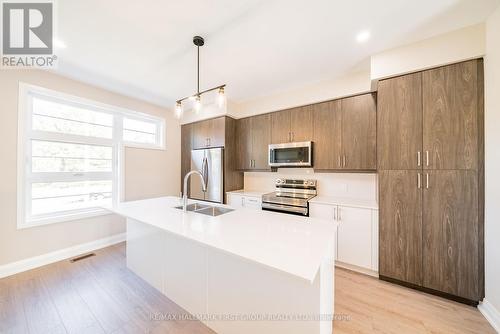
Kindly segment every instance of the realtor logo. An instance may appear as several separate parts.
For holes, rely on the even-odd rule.
[[[53,19],[53,2],[44,2],[28,3],[5,0],[2,4],[2,67],[54,67],[54,61],[57,57],[53,56],[53,32],[54,28]]]

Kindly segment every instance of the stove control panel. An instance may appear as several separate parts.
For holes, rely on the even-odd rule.
[[[317,182],[318,181],[309,179],[308,180],[292,179],[288,179],[280,178],[275,180],[275,186],[278,188],[286,187],[295,188],[300,188],[304,189],[311,188],[316,188],[317,184]]]

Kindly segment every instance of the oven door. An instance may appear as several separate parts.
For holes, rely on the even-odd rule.
[[[274,167],[308,167],[312,166],[312,142],[302,142],[298,143],[273,144],[269,145],[269,166]]]

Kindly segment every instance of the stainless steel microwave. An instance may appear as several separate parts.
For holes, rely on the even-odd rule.
[[[277,144],[273,144],[269,145],[269,153],[268,157],[269,166],[274,167],[308,167],[312,166],[312,141],[306,142],[300,142]]]

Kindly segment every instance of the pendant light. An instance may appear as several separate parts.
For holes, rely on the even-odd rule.
[[[179,119],[182,115],[183,111],[183,102],[189,99],[194,101],[194,109],[197,114],[202,108],[202,102],[201,98],[203,94],[213,91],[218,90],[217,102],[218,106],[222,108],[226,104],[225,89],[225,84],[202,91],[200,91],[200,47],[204,45],[205,42],[203,38],[199,36],[193,36],[193,42],[197,49],[197,89],[196,93],[190,96],[177,100],[175,110],[176,115]]]

